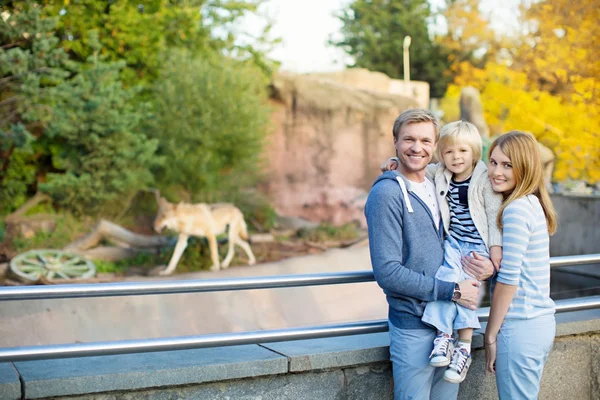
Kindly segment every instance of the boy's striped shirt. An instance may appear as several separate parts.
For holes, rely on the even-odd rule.
[[[449,234],[456,239],[460,241],[476,244],[485,244],[477,229],[470,213],[468,201],[468,191],[471,178],[461,182],[455,182],[453,178],[450,182],[446,197],[450,213],[450,217]]]
[[[554,303],[550,297],[549,236],[545,216],[542,208],[537,197],[532,194],[518,199],[510,203],[504,210],[502,218],[503,222],[503,250],[501,266],[496,281],[509,285],[519,285],[509,309],[506,318],[519,319],[527,319],[554,313]]]

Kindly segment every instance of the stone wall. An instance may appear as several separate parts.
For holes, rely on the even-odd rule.
[[[600,197],[588,195],[584,196],[553,194],[552,199],[555,208],[558,215],[558,228],[556,234],[551,237],[550,242],[550,248],[551,256],[558,256],[600,253]]]
[[[76,398],[80,400],[195,399],[346,399],[392,399],[392,384],[388,336],[385,332],[375,334],[252,345],[128,355],[8,363],[0,364],[0,400],[29,399],[63,399]],[[600,399],[600,309],[557,314],[557,337],[544,372],[540,398],[553,400]],[[480,331],[473,337],[474,361],[466,381],[461,385],[459,399],[497,399],[494,377],[483,373],[484,356],[482,335]]]
[[[364,225],[363,207],[370,185],[379,173],[378,167],[382,161],[394,155],[392,131],[393,120],[406,108],[417,107],[418,103],[412,98],[353,87],[320,76],[281,74],[274,79],[272,102],[274,109],[272,116],[274,130],[269,138],[266,154],[269,180],[265,188],[280,214],[306,218],[314,221],[338,224],[354,221]]]

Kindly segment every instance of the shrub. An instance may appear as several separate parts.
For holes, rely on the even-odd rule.
[[[165,194],[184,187],[189,196],[185,201],[200,202],[230,201],[240,189],[255,186],[261,176],[261,157],[264,139],[269,125],[270,109],[267,104],[266,83],[263,73],[251,62],[238,61],[216,54],[196,59],[182,49],[168,54],[160,77],[154,87],[154,102],[153,117],[146,125],[149,136],[159,140],[159,153],[166,161],[157,174],[158,185]]]

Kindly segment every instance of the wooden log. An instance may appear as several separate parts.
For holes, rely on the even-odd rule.
[[[129,247],[144,248],[151,248],[168,246],[172,243],[172,239],[164,236],[155,235],[153,236],[137,234],[130,231],[118,225],[106,220],[101,220],[90,232],[81,238],[71,243],[64,248],[65,251],[70,251],[79,253],[98,245],[104,239],[127,244]]]

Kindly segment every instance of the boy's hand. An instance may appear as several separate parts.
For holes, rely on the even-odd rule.
[[[502,247],[500,246],[494,246],[490,247],[490,258],[494,267],[497,271],[499,271],[501,263],[502,257]]]
[[[380,168],[381,172],[392,171],[397,169],[399,162],[398,164],[398,159],[397,157],[393,157],[391,158],[390,158],[380,165]]]

